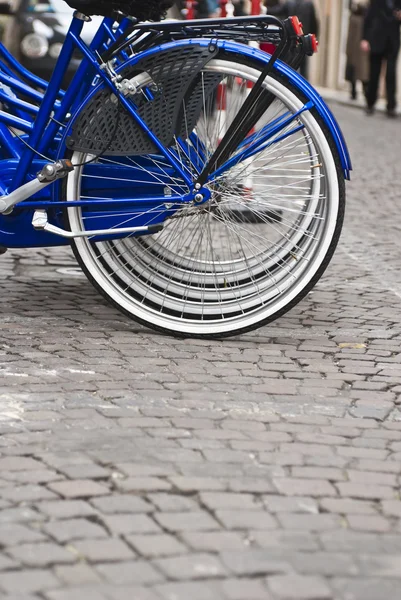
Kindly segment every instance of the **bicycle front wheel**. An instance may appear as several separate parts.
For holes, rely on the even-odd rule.
[[[249,331],[279,317],[296,304],[316,283],[329,263],[340,235],[345,206],[345,188],[341,166],[329,132],[325,125],[313,111],[303,109],[306,101],[289,83],[271,75],[264,82],[265,89],[273,94],[274,100],[250,134],[253,140],[264,135],[269,124],[285,123],[250,157],[243,159],[244,140],[235,151],[230,162],[208,184],[212,196],[204,205],[183,207],[164,220],[162,232],[152,235],[96,242],[88,238],[76,238],[72,243],[75,254],[86,275],[105,297],[126,314],[146,325],[172,334],[197,337],[223,337]],[[216,147],[260,73],[260,66],[256,61],[213,59],[202,71],[199,78],[201,107],[193,124],[194,103],[188,102],[182,106],[182,140],[176,139],[173,150],[196,180],[200,156],[207,159]],[[99,198],[99,186],[82,165],[70,174],[66,188],[66,200]],[[138,161],[134,158],[122,161],[114,156],[103,156],[98,162],[103,163],[118,186],[123,177],[125,189],[129,188],[129,174],[132,167],[132,186],[138,186]],[[140,168],[151,190],[162,169],[164,185],[169,172],[164,162],[158,157],[149,155]],[[67,210],[70,229],[81,231],[90,229],[92,213],[73,206]],[[125,210],[121,215],[120,227],[127,226],[131,217]],[[76,153],[73,163],[85,163],[86,156]],[[170,184],[172,188],[180,184],[172,173]]]

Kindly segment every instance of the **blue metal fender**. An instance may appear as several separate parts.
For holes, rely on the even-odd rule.
[[[312,102],[316,110],[328,128],[337,149],[341,163],[345,179],[350,179],[350,172],[352,168],[351,160],[345,140],[341,130],[333,114],[322,98],[308,81],[307,81],[293,69],[278,59],[274,66],[274,70],[278,73],[283,76],[303,94],[307,100]],[[194,44],[204,46],[210,46],[211,40],[206,39],[188,39],[166,43],[162,45],[156,46],[148,50],[133,57],[123,64],[117,71],[128,66],[132,66],[144,58],[160,52],[179,47],[183,47]],[[264,66],[269,60],[271,55],[257,49],[235,42],[213,39],[213,45],[217,44],[221,49],[229,53],[238,54],[255,59]],[[75,119],[82,108],[99,89],[102,84],[93,89],[71,120],[71,125],[73,125]]]

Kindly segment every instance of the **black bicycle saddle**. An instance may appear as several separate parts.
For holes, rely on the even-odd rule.
[[[139,21],[145,21],[147,20],[158,21],[165,16],[167,9],[172,6],[174,0],[66,0],[68,5],[88,16],[93,15],[99,15],[107,17],[115,16],[117,11],[126,15],[134,17]]]

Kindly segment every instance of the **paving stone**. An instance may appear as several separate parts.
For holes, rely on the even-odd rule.
[[[45,592],[44,597],[48,600],[74,600],[83,597],[87,600],[107,600],[107,596],[99,589],[99,585],[96,585],[94,588],[86,583],[84,585],[71,587],[63,590],[61,589]]]
[[[341,527],[341,519],[339,516],[332,514],[308,514],[286,513],[281,513],[276,516],[282,528],[293,530],[308,530],[315,531],[336,529]]]
[[[306,479],[281,477],[283,478],[274,478],[273,483],[277,487],[278,491],[286,495],[293,496],[305,495],[314,497],[329,496],[333,496],[337,495],[336,491],[332,484],[326,480],[318,479]],[[350,484],[342,484],[346,486]]]
[[[70,542],[72,540],[82,539],[86,538],[93,539],[107,537],[107,532],[103,527],[86,519],[67,519],[69,520],[53,521],[44,525],[43,530],[60,543]]]
[[[366,555],[358,556],[358,562],[362,573],[370,577],[380,577],[384,579],[387,578],[394,578],[401,579],[401,555],[399,554],[385,556],[381,555],[368,554]]]
[[[381,473],[361,471],[352,469],[348,469],[347,472],[348,477],[351,482],[361,482],[359,483],[378,485],[391,486],[395,487],[397,484],[397,478],[395,474],[387,473]]]
[[[119,514],[117,515],[106,515],[102,517],[102,521],[107,529],[114,535],[137,533],[155,533],[160,531],[160,527],[155,523],[153,519],[145,514]]]
[[[12,548],[8,551],[12,557],[28,567],[46,567],[53,564],[74,563],[77,557],[72,553],[68,549],[53,543],[35,543],[33,544],[25,544]]]
[[[178,476],[176,477],[171,477],[170,480],[175,487],[179,490],[185,492],[193,492],[205,490],[216,490],[218,491],[226,489],[226,484],[222,481],[209,477],[196,477]]]
[[[285,512],[296,513],[310,513],[314,514],[319,512],[317,501],[312,498],[304,496],[299,496],[289,497],[274,495],[265,495],[263,499],[264,504],[269,511],[275,513]]]
[[[77,465],[66,465],[58,469],[70,479],[89,480],[103,479],[107,478],[110,474],[109,470],[99,465],[93,463],[89,464]]]
[[[155,513],[154,518],[162,527],[170,531],[204,531],[220,529],[218,522],[214,519],[205,511],[197,511],[195,512],[167,513]]]
[[[111,587],[111,589],[107,589],[107,600],[126,600],[127,598],[131,598],[137,600],[160,600],[160,596],[155,592],[151,589],[147,587],[134,585]]]
[[[323,552],[319,552],[309,552],[295,553],[291,558],[291,564],[297,572],[303,575],[321,575],[326,577],[330,577],[338,575],[357,576],[360,571],[359,567],[351,554]]]
[[[6,547],[11,541],[15,545],[19,544],[46,541],[46,538],[44,534],[25,525],[14,523],[2,523],[0,527],[0,545]]]
[[[2,478],[8,481],[12,481],[18,484],[26,483],[27,484],[42,484],[50,482],[59,480],[65,478],[60,474],[56,473],[56,472],[49,469],[43,468],[39,470],[15,471],[2,471]]]
[[[36,471],[43,468],[43,464],[39,461],[33,458],[21,456],[9,456],[7,457],[0,458],[0,472],[2,473],[8,471],[23,471],[32,470]]]
[[[248,600],[271,600],[271,597],[266,587],[262,582],[257,580],[243,578],[245,579],[227,579],[221,583],[221,588],[226,597],[230,600],[242,600],[245,598]]]
[[[349,446],[338,446],[337,451],[340,456],[356,458],[367,459],[372,459],[383,460],[389,455],[387,450],[374,449],[366,448],[357,448]]]
[[[335,498],[327,498],[319,500],[320,505],[324,511],[343,514],[358,514],[362,515],[369,514],[377,514],[376,508],[372,502],[351,499]]]
[[[175,555],[187,553],[187,548],[172,535],[161,533],[162,534],[157,534],[139,535],[141,534],[126,535],[125,537],[127,541],[138,553],[147,558]]]
[[[400,473],[401,471],[401,465],[395,462],[391,462],[387,460],[367,460],[361,459],[355,463],[356,468],[363,471],[375,471],[379,472]]]
[[[391,600],[393,598],[397,598],[397,593],[399,596],[399,580],[387,580],[381,577],[377,578],[365,576],[361,578],[336,578],[332,580],[332,585],[335,590],[338,590],[342,597],[347,598],[351,598],[357,600],[375,600],[383,598]]]
[[[96,565],[96,571],[105,579],[109,582],[116,585],[139,584],[148,585],[157,583],[163,580],[162,576],[150,563],[143,561],[129,562],[120,562],[115,564],[111,563],[100,563]]]
[[[266,478],[266,473],[258,477],[239,477],[229,480],[227,485],[229,490],[233,492],[246,492],[259,494],[262,493],[270,493],[275,491],[275,489],[271,482]],[[279,469],[273,468],[272,475],[281,475],[281,471],[279,474]]]
[[[50,571],[42,569],[24,569],[17,571],[3,572],[1,575],[0,589],[7,593],[14,593],[22,594],[40,592],[58,587],[59,583],[55,576]]]
[[[245,545],[245,541],[238,532],[227,531],[203,532],[183,532],[181,535],[181,539],[191,548],[198,551],[215,552],[228,549],[243,549]]]
[[[395,492],[392,487],[370,484],[356,483],[346,482],[337,484],[340,494],[345,497],[365,499],[391,499],[395,498]]]
[[[298,530],[292,531],[256,531],[258,530],[249,532],[249,538],[260,547],[264,548],[268,548],[275,551],[281,549],[285,552],[298,550],[307,551],[311,551],[318,550],[320,546],[316,534],[309,531],[302,531]]]
[[[401,517],[401,501],[399,500],[384,500],[386,501],[382,501],[381,506],[383,513],[391,517]]]
[[[101,579],[91,566],[83,563],[79,564],[64,566],[55,566],[54,572],[59,580],[69,586],[77,586],[93,584],[101,584]]]
[[[387,554],[396,554],[401,552],[401,540],[399,535],[391,535],[387,533],[384,535],[371,532],[363,532],[344,529],[340,531],[322,532],[319,537],[323,548],[335,552],[348,552],[357,554],[362,552],[366,554],[376,554],[380,552]]]
[[[333,595],[323,578],[317,577],[301,576],[293,574],[287,575],[277,575],[268,578],[267,583],[269,589],[277,600],[332,600]]]
[[[219,555],[223,563],[233,574],[240,576],[262,576],[279,573],[283,573],[287,572],[291,569],[289,564],[282,560],[274,559],[270,550],[266,549],[246,549],[239,551],[224,551]]]
[[[267,429],[263,423],[257,421],[239,420],[226,419],[222,424],[222,428],[225,429],[235,430],[242,431],[249,431],[253,432],[260,431],[264,431]]]
[[[13,508],[5,508],[0,511],[0,527],[2,523],[37,523],[44,520],[46,518],[37,511],[23,505]]]
[[[250,529],[257,528],[270,530],[277,528],[277,523],[272,516],[265,512],[254,510],[255,511],[241,510],[217,510],[216,515],[217,519],[228,529]]]
[[[353,529],[363,531],[384,532],[391,531],[392,527],[389,520],[379,515],[348,515],[347,520],[350,528]]]
[[[56,499],[57,495],[40,485],[30,484],[25,485],[4,487],[0,487],[0,497],[6,500],[8,500],[16,504],[23,502],[36,502],[42,500]]]
[[[158,493],[148,494],[148,500],[154,504],[160,511],[165,512],[176,512],[196,510],[198,509],[198,504],[191,498],[186,497],[178,494]]]
[[[13,560],[7,556],[0,554],[0,571],[3,571],[18,568],[19,564],[16,560]]]
[[[162,600],[188,600],[189,598],[192,600],[226,600],[226,596],[219,591],[217,582],[194,581],[194,582],[173,582],[155,586],[155,590],[156,592]]]
[[[66,498],[86,498],[108,494],[109,490],[106,486],[95,481],[82,479],[84,480],[65,481],[52,483],[47,486],[53,491]]]
[[[82,540],[74,541],[71,546],[74,551],[79,556],[90,562],[111,562],[126,561],[132,559],[135,555],[134,551],[123,541],[117,538],[113,538],[111,539],[104,539]]]
[[[122,462],[116,464],[116,468],[123,473],[128,477],[139,478],[146,477],[165,477],[177,474],[176,473],[176,470],[173,466],[164,464],[146,464],[136,463]]]
[[[256,501],[255,497],[250,494],[240,493],[222,493],[204,492],[200,494],[200,499],[203,505],[207,507],[209,510],[226,509],[260,510],[261,506],[259,502]]]
[[[226,571],[220,561],[214,556],[204,553],[196,553],[185,556],[177,556],[170,558],[155,559],[154,564],[170,579],[178,580],[199,579],[208,579],[225,575]]]
[[[172,486],[169,482],[159,478],[153,477],[130,477],[129,479],[118,481],[117,479],[116,484],[119,489],[124,492],[138,492],[142,491],[146,492],[159,491],[163,491],[170,490]]]
[[[303,478],[324,480],[326,479],[330,481],[345,481],[346,477],[344,473],[341,469],[330,467],[323,468],[307,466],[298,467],[294,466],[291,470],[292,476],[299,478]]]
[[[59,499],[55,501],[36,503],[37,509],[43,514],[56,519],[67,519],[77,517],[84,517],[92,515],[97,511],[88,503],[82,500],[61,500]]]

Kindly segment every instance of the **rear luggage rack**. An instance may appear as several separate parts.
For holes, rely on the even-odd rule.
[[[275,17],[268,15],[257,16],[209,19],[198,19],[182,21],[167,20],[159,23],[133,23],[110,47],[102,56],[102,60],[106,62],[130,46],[135,53],[151,47],[156,43],[161,43],[173,40],[193,38],[206,38],[235,41],[243,43],[254,42],[264,42],[279,46],[284,38],[294,47],[298,45],[301,38],[299,30],[291,18],[283,22]],[[282,60],[289,59],[289,55]]]

